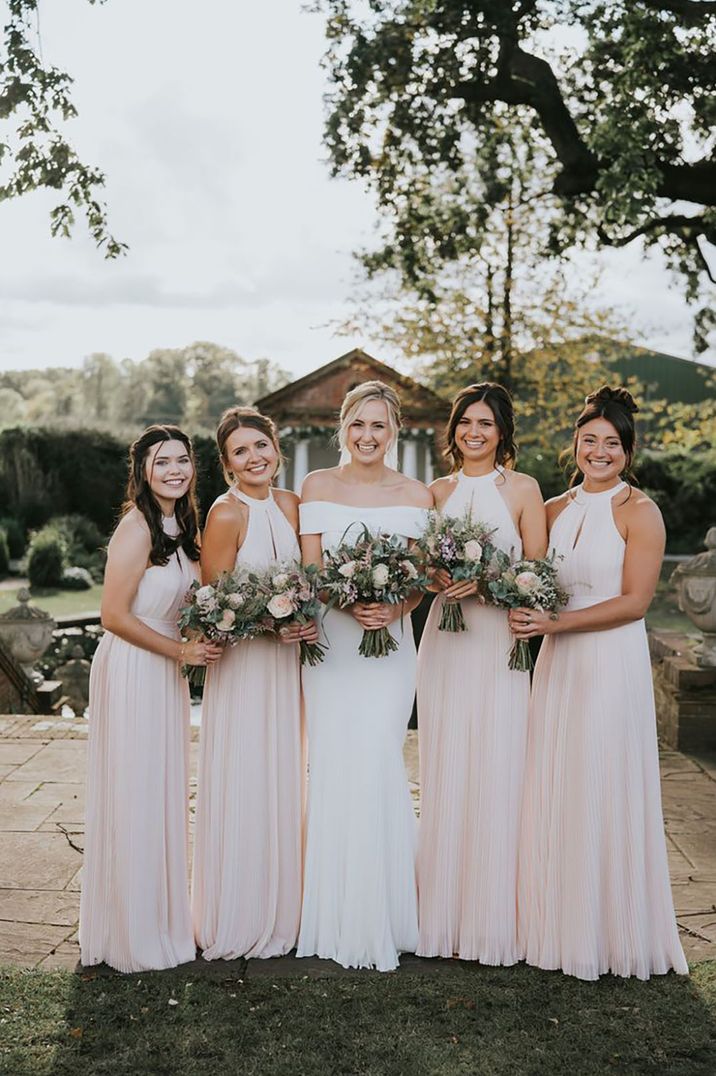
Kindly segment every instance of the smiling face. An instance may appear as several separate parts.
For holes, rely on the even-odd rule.
[[[227,469],[233,476],[240,489],[254,496],[268,487],[276,472],[279,462],[279,453],[272,439],[262,431],[247,425],[233,430],[226,439],[224,447],[224,462]]]
[[[618,432],[614,425],[607,418],[597,417],[585,423],[578,431],[575,454],[577,466],[584,476],[587,485],[591,484],[608,487],[617,483],[627,464],[627,457]]]
[[[175,502],[189,491],[194,472],[193,465],[185,443],[178,440],[163,440],[150,447],[147,453],[145,463],[145,475],[152,493],[160,505],[165,516],[173,514]]]
[[[500,441],[500,431],[491,408],[485,401],[476,401],[467,407],[457,423],[454,436],[456,446],[462,455],[464,468],[468,471],[471,465],[476,466],[487,464],[494,465],[495,458]]]
[[[360,408],[348,427],[346,434],[346,445],[354,461],[364,463],[382,462],[387,451],[391,445],[393,436],[390,425],[387,404],[382,400],[367,400]]]

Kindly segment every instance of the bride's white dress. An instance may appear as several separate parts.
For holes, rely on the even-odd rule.
[[[415,872],[416,826],[402,752],[415,691],[416,655],[409,616],[389,627],[400,649],[382,658],[366,658],[357,653],[363,630],[349,612],[333,609],[326,614],[323,627],[329,649],[322,664],[303,669],[309,767],[303,906],[297,956],[317,955],[350,967],[396,968],[400,951],[414,951],[417,944],[417,901]],[[319,500],[300,506],[301,534],[320,534],[324,550],[358,538],[362,523],[373,533],[397,534],[405,539],[418,537],[426,525],[426,510],[405,506],[360,508]]]

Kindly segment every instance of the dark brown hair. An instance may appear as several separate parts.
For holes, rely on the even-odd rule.
[[[612,388],[606,384],[585,398],[585,406],[576,420],[571,453],[576,464],[577,448],[580,430],[588,423],[597,418],[603,418],[610,422],[617,432],[626,458],[623,475],[631,484],[636,481],[631,469],[636,448],[636,429],[633,415],[638,412],[638,407],[630,392],[624,387]],[[576,466],[570,480],[571,487],[581,473]]]
[[[465,387],[455,396],[445,432],[445,443],[444,458],[451,460],[451,469],[454,473],[462,467],[463,456],[456,444],[456,431],[459,423],[468,407],[477,402],[484,402],[490,407],[500,434],[495,458],[497,464],[507,467],[514,466],[517,453],[517,446],[514,439],[514,412],[512,399],[508,391],[501,384],[490,382],[483,382]]]
[[[228,484],[233,484],[234,476],[229,467],[226,455],[226,443],[230,435],[238,429],[244,427],[252,428],[260,432],[270,440],[276,449],[279,459],[277,469],[273,477],[278,473],[283,462],[283,458],[281,454],[276,426],[272,419],[264,415],[255,408],[246,406],[234,406],[224,411],[220,418],[216,433],[216,441],[223,473]]]
[[[152,565],[166,565],[170,557],[178,548],[182,548],[191,561],[199,560],[198,535],[198,514],[196,502],[196,464],[190,439],[182,430],[172,425],[150,425],[129,447],[129,475],[122,515],[135,507],[143,514],[149,528],[151,540],[149,559]],[[148,452],[155,444],[173,440],[181,441],[185,446],[194,471],[190,486],[186,493],[175,502],[175,517],[180,531],[176,537],[166,534],[163,528],[163,513],[150,487],[150,478],[147,474],[146,463]]]

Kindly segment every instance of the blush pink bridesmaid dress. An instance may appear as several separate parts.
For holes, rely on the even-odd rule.
[[[100,641],[91,667],[85,844],[79,932],[82,964],[91,965],[104,962],[123,973],[168,968],[195,959],[195,948],[190,914],[187,853],[188,793],[189,694],[177,662],[133,645],[107,631]],[[177,614],[197,569],[180,548],[164,566],[149,566],[142,577],[132,607],[133,614],[160,634],[178,639]],[[179,533],[174,518],[163,521],[168,534]]]
[[[192,892],[192,905],[196,939],[205,959],[233,959],[241,956],[265,958],[285,954],[296,945],[301,905],[301,841],[303,786],[300,668],[298,647],[267,638],[246,640],[227,650],[208,672],[203,700]],[[235,563],[256,568],[300,557],[296,534],[270,492],[267,500],[254,499],[233,487],[230,492],[250,508],[247,533]]]
[[[529,675],[507,668],[512,639],[506,611],[479,604],[474,596],[461,602],[468,630],[462,634],[437,630],[444,598],[438,596],[432,605],[418,655],[418,704],[421,798],[418,856],[419,930],[418,956],[458,957],[491,965],[512,965],[519,959],[516,913],[516,887],[520,812],[527,731]],[[492,541],[506,552],[521,556],[521,539],[500,488],[504,481],[498,469],[484,476],[457,475],[457,486],[442,508],[445,515],[461,516],[468,507],[473,517],[495,529]]]
[[[592,980],[605,973],[643,978],[669,971],[688,972],[675,921],[663,826],[652,677],[644,620],[607,630],[550,635],[544,640],[536,666],[531,706],[521,840],[518,899],[521,955],[531,964]],[[600,493],[586,493],[580,485],[553,525],[549,543],[561,558],[560,581],[571,594],[568,610],[588,607],[620,594],[625,545],[613,519],[612,500],[626,485],[622,484]]]

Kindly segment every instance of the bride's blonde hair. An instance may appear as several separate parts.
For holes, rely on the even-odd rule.
[[[359,416],[360,412],[366,403],[374,400],[384,402],[386,406],[388,425],[391,436],[388,452],[397,442],[401,425],[401,407],[399,398],[394,389],[379,380],[362,382],[347,393],[341,407],[337,438],[341,452],[346,449],[348,429]]]

